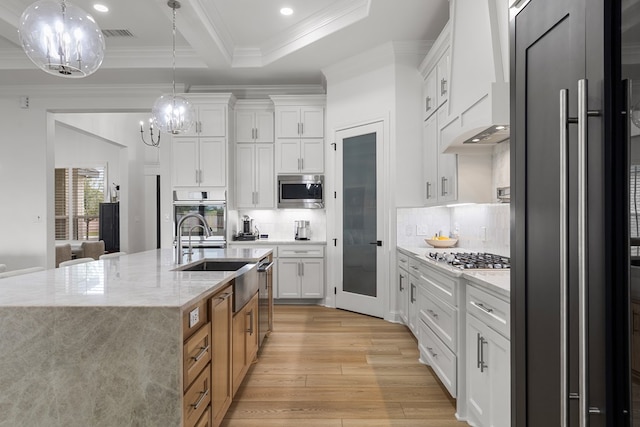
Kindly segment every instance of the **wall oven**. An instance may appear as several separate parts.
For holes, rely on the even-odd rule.
[[[324,208],[324,175],[278,175],[278,208]]]
[[[205,219],[210,227],[211,235],[206,237],[203,229],[196,226],[200,224],[196,218],[189,218],[182,223],[182,247],[188,247],[189,235],[191,231],[191,237],[192,247],[213,247],[222,248],[226,247],[226,203],[224,191],[219,194],[213,192],[203,191],[174,191],[173,209],[174,219],[174,243],[177,235],[177,225],[181,218],[190,213],[196,213],[202,215]]]

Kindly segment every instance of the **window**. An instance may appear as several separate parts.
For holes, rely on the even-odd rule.
[[[105,167],[96,167],[94,168],[55,168],[55,240],[99,240],[99,206],[105,199],[104,193],[105,181]]]

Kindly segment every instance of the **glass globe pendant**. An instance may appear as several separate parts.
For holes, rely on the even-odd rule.
[[[104,57],[105,45],[103,34],[92,16],[80,8],[63,0],[59,1],[51,0],[41,0],[32,4],[23,12],[18,26],[18,30],[23,49],[31,61],[44,71],[57,76],[71,78],[78,78],[85,77],[95,72],[101,65]]]
[[[171,94],[162,94],[156,101],[152,109],[152,118],[154,126],[167,133],[178,134],[189,130],[195,121],[195,111],[192,104],[184,97],[175,94],[175,67],[176,49],[175,45],[176,33],[176,9],[181,7],[180,2],[176,0],[169,0],[167,4],[173,11],[173,79],[172,86],[173,90]]]

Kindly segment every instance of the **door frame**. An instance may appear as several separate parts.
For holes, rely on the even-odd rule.
[[[325,305],[337,308],[338,290],[342,288],[342,258],[343,254],[342,239],[342,218],[341,203],[336,203],[342,194],[341,164],[338,164],[337,145],[339,132],[372,126],[380,126],[380,133],[382,140],[379,146],[381,151],[376,155],[381,156],[380,167],[378,171],[378,194],[383,195],[377,201],[381,217],[377,219],[380,225],[378,238],[383,241],[383,246],[378,249],[378,296],[380,303],[380,311],[377,315],[382,318],[387,318],[390,308],[390,260],[392,252],[391,248],[395,249],[395,230],[391,226],[390,192],[391,180],[390,168],[391,164],[389,118],[380,117],[339,126],[332,131],[334,143],[328,144],[327,173],[330,178],[325,198],[327,213],[327,289]],[[363,130],[362,134],[367,134],[368,130]]]

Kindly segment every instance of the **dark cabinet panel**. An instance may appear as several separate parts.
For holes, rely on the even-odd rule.
[[[99,211],[99,239],[104,241],[105,245],[105,252],[116,252],[120,251],[120,235],[119,212],[119,203],[101,203]]]

